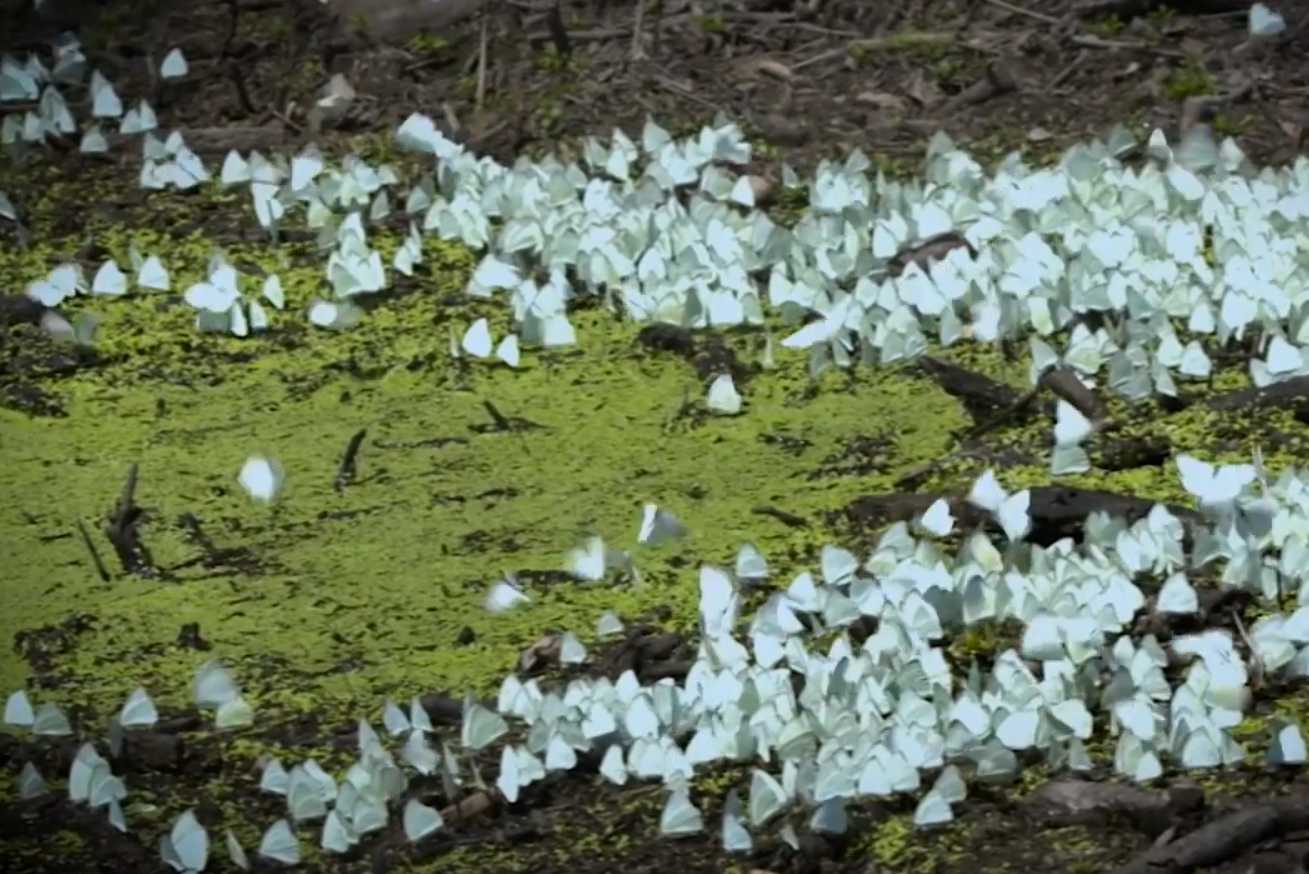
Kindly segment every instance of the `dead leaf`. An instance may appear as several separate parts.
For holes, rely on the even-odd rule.
[[[859,93],[855,98],[856,102],[862,104],[889,111],[901,112],[905,110],[905,103],[900,97],[884,92],[870,90]]]
[[[940,88],[926,77],[921,69],[916,69],[906,89],[907,93],[924,108],[931,108],[941,103],[944,99],[944,95]]]
[[[809,140],[809,128],[777,113],[766,117],[761,125],[762,131],[769,142],[775,145],[788,146],[801,146]]]
[[[750,57],[744,59],[735,66],[735,73],[742,78],[757,78],[765,76],[787,83],[793,82],[795,75],[789,67],[775,59],[767,57]]]
[[[522,672],[529,673],[543,669],[558,662],[561,648],[561,642],[558,635],[549,634],[542,637],[523,651],[519,659],[519,667]]]

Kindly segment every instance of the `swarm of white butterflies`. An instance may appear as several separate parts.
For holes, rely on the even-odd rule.
[[[311,145],[294,156],[229,153],[216,170],[207,167],[176,131],[164,133],[147,101],[129,107],[74,43],[60,43],[51,65],[36,56],[0,58],[0,101],[37,101],[36,109],[5,115],[1,140],[11,149],[82,131],[84,151],[108,149],[99,125],[117,119],[120,134],[140,136],[142,187],[188,189],[208,182],[246,189],[255,218],[273,237],[289,220],[309,226],[325,259],[324,294],[306,304],[312,325],[347,330],[364,318],[352,298],[384,290],[395,273],[413,276],[429,234],[484,253],[465,288],[473,298],[505,297],[513,327],[497,344],[480,319],[451,337],[451,353],[518,364],[519,348],[570,345],[578,339],[567,314],[570,299],[591,294],[631,320],[664,320],[692,327],[762,325],[767,307],[793,325],[812,312],[822,316],[780,340],[781,348],[807,351],[812,376],[833,365],[886,364],[920,355],[931,340],[944,345],[1031,333],[1033,381],[1050,365],[1060,364],[1128,399],[1178,394],[1181,381],[1208,379],[1213,351],[1255,332],[1265,340],[1249,371],[1257,386],[1309,373],[1309,266],[1300,255],[1309,220],[1309,160],[1302,156],[1292,168],[1254,172],[1233,140],[1217,143],[1206,126],[1196,125],[1174,146],[1157,130],[1144,149],[1152,161],[1137,170],[1118,160],[1138,145],[1125,129],[1069,150],[1056,166],[1034,170],[1013,156],[991,175],[942,135],[931,140],[922,179],[906,184],[870,177],[871,161],[857,150],[841,163],[823,162],[809,181],[784,166],[782,185],[808,188],[810,205],[794,227],[779,226],[755,207],[753,182],[739,171],[753,156],[740,128],[724,119],[681,142],[650,120],[637,141],[616,130],[608,142],[587,138],[579,161],[519,160],[510,168],[449,141],[427,115],[412,114],[394,134],[400,147],[433,156],[434,170],[415,179],[353,156],[334,164]],[[247,336],[271,327],[267,303],[281,310],[280,287],[246,292],[236,273],[211,260],[209,273],[187,291],[200,328]],[[170,270],[157,256],[133,257],[130,270],[109,260],[88,281],[73,264],[31,279],[29,293],[51,306],[79,292],[121,297],[142,289],[167,289]],[[969,242],[926,267],[913,263],[893,276],[890,261],[919,242],[954,231]],[[1064,415],[1052,462],[1056,473],[1088,468],[1075,416]],[[387,264],[369,239],[368,227],[400,209],[409,229]],[[716,415],[738,415],[746,405],[730,375],[708,385],[705,406]],[[1249,15],[1250,39],[1268,41],[1286,31],[1283,17],[1261,3]],[[349,83],[335,76],[316,110],[335,117],[354,99]],[[91,117],[77,120],[59,89],[88,83]],[[174,48],[159,67],[163,80],[187,76],[186,58]],[[1131,315],[1092,331],[1082,316],[1089,311]],[[82,342],[85,336],[56,323],[58,335]]]
[[[1087,519],[1082,543],[1067,539],[1043,548],[1024,541],[1031,526],[1027,491],[1007,492],[991,470],[975,481],[967,500],[993,515],[1007,542],[1003,553],[980,531],[951,552],[938,543],[956,527],[948,501],[937,500],[912,524],[892,525],[865,559],[834,543],[822,547],[818,570],[795,574],[743,625],[740,586],[771,579],[770,563],[754,544],[742,544],[730,570],[704,564],[699,571],[699,654],[684,680],[643,685],[630,670],[617,678],[578,678],[555,690],[510,674],[491,705],[466,696],[457,745],[443,739],[417,696],[404,707],[387,698],[380,711],[381,733],[364,717],[357,724],[358,759],[338,775],[311,759],[286,766],[274,757],[264,761],[258,787],[286,799],[286,816],[268,824],[256,852],[283,865],[299,862],[301,833],[312,823],[323,851],[345,854],[397,812],[408,839],[419,842],[446,828],[440,809],[412,796],[401,806],[411,775],[439,776],[447,800],[484,783],[468,755],[501,743],[495,789],[511,803],[549,773],[572,770],[584,753],[599,753],[599,774],[611,784],[660,780],[669,791],[658,827],[672,839],[707,831],[691,782],[698,769],[729,761],[749,767],[748,785],[728,791],[718,837],[727,852],[748,852],[765,828],[798,848],[798,826],[838,834],[847,828],[847,806],[864,798],[917,795],[913,823],[925,827],[951,822],[972,781],[1005,782],[1018,777],[1020,752],[1038,751],[1057,767],[1088,771],[1098,766],[1088,751],[1098,711],[1107,714],[1116,773],[1144,783],[1165,773],[1237,765],[1248,755],[1233,733],[1251,704],[1252,670],[1228,631],[1211,630],[1174,637],[1168,645],[1129,633],[1141,610],[1194,615],[1201,608],[1192,580],[1196,572],[1291,607],[1261,616],[1248,631],[1248,644],[1265,677],[1309,678],[1309,476],[1292,468],[1271,479],[1261,463],[1222,466],[1182,454],[1175,460],[1180,480],[1209,522],[1192,526],[1189,555],[1182,522],[1159,504],[1135,524],[1098,514]],[[67,779],[70,800],[101,809],[116,828],[128,830],[129,788],[92,741],[76,754]],[[993,668],[956,674],[941,649],[946,639],[978,624],[1010,620],[1023,625],[1019,646],[996,654]],[[227,666],[211,660],[194,675],[193,699],[222,729],[250,725],[255,715]],[[189,810],[160,839],[160,856],[177,871],[202,871],[208,861],[209,833]],[[37,705],[20,689],[4,705],[4,723],[52,737],[75,733],[67,717],[51,700]],[[1303,766],[1308,762],[1304,726],[1283,716],[1266,720],[1268,767]],[[565,556],[581,583],[599,581],[632,558],[593,536]],[[145,688],[129,693],[105,740],[112,758],[120,755],[129,732],[156,724],[160,714]],[[648,503],[641,514],[636,541],[652,548],[685,536],[687,528],[670,510]],[[486,605],[495,610],[531,603],[509,576],[491,588]],[[50,790],[30,762],[18,776],[20,795],[32,799]],[[575,632],[559,638],[560,662],[585,662],[587,646]],[[844,630],[865,616],[879,619],[876,633],[857,646]],[[607,610],[595,622],[596,639],[623,633],[622,618]],[[223,840],[232,863],[248,868],[246,852],[228,828]],[[1144,574],[1163,582],[1152,604],[1137,583]],[[816,635],[830,637],[825,649],[812,645]]]

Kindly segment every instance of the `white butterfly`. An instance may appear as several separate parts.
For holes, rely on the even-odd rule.
[[[660,831],[667,837],[683,837],[693,835],[704,830],[703,815],[690,799],[688,790],[681,786],[670,793],[660,818]]]
[[[215,727],[219,729],[246,727],[253,723],[254,716],[253,707],[240,695],[219,705],[215,713]]]
[[[403,823],[406,836],[412,842],[417,842],[443,828],[444,824],[439,811],[434,808],[424,804],[416,798],[412,798],[407,802],[403,815]]]
[[[530,598],[507,580],[499,580],[489,589],[484,601],[485,608],[491,612],[504,612],[522,604],[530,603]]]
[[[261,774],[260,789],[271,794],[286,795],[289,787],[289,775],[279,760],[271,757],[265,764]]]
[[[752,773],[749,797],[750,822],[757,827],[764,825],[771,819],[782,812],[791,802],[791,793],[771,774],[757,767]]]
[[[953,529],[955,521],[950,511],[949,502],[942,497],[933,502],[918,520],[918,524],[925,530],[939,537],[944,537],[949,535]]]
[[[570,551],[567,557],[568,569],[573,576],[585,581],[598,581],[604,579],[606,571],[606,552],[603,539],[597,536],[592,536],[583,545]]]
[[[503,338],[496,348],[495,353],[497,358],[513,369],[519,366],[520,360],[520,351],[518,338],[516,334],[510,333]]]
[[[31,727],[35,720],[35,712],[25,691],[19,690],[12,693],[7,699],[4,711],[3,720],[6,724],[19,727]]]
[[[614,611],[605,611],[598,619],[596,625],[596,634],[599,638],[622,633],[624,629],[622,621]]]
[[[1199,602],[1197,593],[1183,572],[1177,572],[1168,577],[1159,592],[1157,599],[1157,610],[1162,613],[1181,614],[1195,614],[1199,612]]]
[[[686,533],[686,528],[672,513],[659,507],[655,504],[649,503],[643,507],[643,516],[638,536],[638,543],[650,545],[657,545],[680,537]]]
[[[707,639],[732,634],[739,608],[739,596],[731,579],[723,570],[704,564],[700,569],[699,584],[700,594],[699,607],[703,634]]]
[[[244,850],[230,829],[225,829],[225,841],[229,856],[234,865],[240,869],[248,871],[250,866],[248,857]]]
[[[1278,13],[1261,3],[1255,3],[1250,7],[1249,20],[1249,32],[1255,39],[1271,37],[1283,32],[1286,27],[1285,19]]]
[[[185,57],[181,49],[174,47],[164,58],[160,67],[160,77],[164,79],[180,78],[186,76],[189,68]]]
[[[470,695],[465,698],[461,728],[461,745],[468,749],[481,750],[508,732],[508,725],[502,716],[488,709],[476,701]]]
[[[343,815],[336,810],[332,810],[327,815],[321,832],[320,845],[325,851],[338,854],[346,853],[357,840],[357,837],[343,819]]]
[[[287,865],[295,865],[300,863],[301,855],[298,840],[288,821],[284,819],[279,819],[268,828],[263,835],[257,852],[261,857]]]
[[[709,387],[706,399],[706,407],[710,412],[718,415],[731,416],[739,414],[742,408],[742,399],[730,374],[721,374],[715,378]]]
[[[493,351],[493,341],[491,336],[487,319],[479,317],[467,330],[464,334],[461,343],[461,347],[467,354],[480,358],[489,357]]]
[[[735,576],[740,580],[759,580],[766,579],[769,575],[769,569],[767,561],[760,551],[752,543],[742,543],[738,551],[735,564]]]
[[[1199,498],[1202,506],[1222,505],[1233,502],[1255,478],[1255,467],[1250,464],[1225,465],[1218,467],[1184,453],[1176,456],[1175,461],[1183,486],[1187,492]]]
[[[206,866],[208,857],[208,834],[196,818],[193,811],[188,810],[178,817],[168,834],[160,838],[161,858],[178,872],[193,871],[203,871]]]
[[[1307,752],[1305,739],[1298,724],[1291,720],[1279,718],[1269,719],[1269,729],[1272,736],[1272,742],[1267,753],[1268,762],[1275,765],[1302,765],[1309,761],[1309,752]]]
[[[19,780],[20,796],[24,799],[30,799],[38,797],[46,793],[47,787],[44,780],[31,762],[26,762],[20,774]]]
[[[138,687],[128,697],[121,709],[118,719],[120,725],[125,728],[153,726],[157,722],[159,715],[157,709],[144,688]]]
[[[750,852],[753,848],[753,841],[742,820],[742,806],[737,791],[733,788],[728,794],[724,805],[721,836],[723,849],[727,852]]]
[[[1090,421],[1076,408],[1060,398],[1057,404],[1056,411],[1056,422],[1054,434],[1056,446],[1071,446],[1080,444],[1092,433],[1093,427]]]
[[[918,827],[924,827],[949,823],[954,820],[953,811],[950,804],[941,792],[934,788],[926,793],[920,801],[915,810],[914,817],[914,825]]]
[[[255,500],[267,503],[275,499],[280,493],[284,479],[280,465],[262,455],[255,455],[248,458],[242,467],[238,479],[243,489]]]
[[[193,699],[199,707],[216,707],[237,698],[239,694],[235,682],[229,673],[220,662],[212,660],[202,665],[196,674],[193,686]]]

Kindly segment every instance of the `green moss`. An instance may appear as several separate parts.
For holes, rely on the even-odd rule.
[[[1174,101],[1183,100],[1189,97],[1210,95],[1216,93],[1216,86],[1212,78],[1205,70],[1202,63],[1198,58],[1188,55],[1179,68],[1173,71],[1166,79],[1164,85],[1164,94],[1167,99]]]
[[[1113,36],[1122,32],[1127,26],[1117,14],[1097,18],[1087,21],[1083,25],[1088,32],[1103,36]]]
[[[429,55],[439,54],[450,48],[450,43],[445,39],[437,35],[425,32],[420,32],[409,38],[405,45],[408,50],[415,53]]]
[[[14,507],[6,517],[5,557],[46,585],[38,592],[21,580],[0,635],[58,622],[69,603],[100,618],[59,667],[74,677],[64,696],[109,708],[137,682],[179,705],[192,670],[206,657],[283,659],[311,680],[263,677],[257,691],[272,711],[337,701],[341,715],[394,690],[490,688],[544,625],[586,630],[606,606],[635,616],[656,603],[671,603],[684,622],[693,615],[694,591],[661,553],[640,556],[648,582],[636,589],[565,587],[534,592],[536,606],[519,614],[492,617],[478,606],[485,586],[507,568],[557,569],[563,549],[591,530],[620,543],[630,543],[640,502],[651,500],[670,505],[696,532],[683,551],[697,559],[726,561],[742,537],[753,536],[770,555],[817,549],[823,535],[761,528],[748,511],[761,497],[740,482],[776,482],[770,500],[804,515],[831,508],[886,481],[806,482],[806,464],[758,442],[762,432],[796,430],[825,455],[868,421],[889,417],[907,403],[924,403],[923,413],[899,437],[902,464],[922,463],[939,450],[958,413],[941,397],[926,403],[914,381],[888,373],[873,375],[851,394],[828,392],[806,399],[803,356],[779,354],[779,370],[746,389],[750,415],[687,427],[675,421],[685,396],[703,392],[686,363],[634,355],[634,330],[593,313],[578,315],[579,347],[532,358],[518,374],[488,366],[455,367],[446,356],[448,330],[487,314],[499,334],[508,328],[499,302],[451,308],[437,302],[461,289],[473,260],[467,253],[429,243],[424,277],[415,292],[373,312],[362,328],[343,335],[307,331],[301,312],[323,286],[318,260],[306,244],[231,246],[227,257],[280,274],[289,304],[269,335],[245,340],[195,334],[187,307],[164,304],[161,295],[92,302],[104,316],[98,350],[111,364],[60,383],[70,417],[56,422],[0,412],[6,432],[21,450],[3,470],[11,494],[65,494],[59,507]],[[196,557],[176,518],[195,513],[219,543],[249,547],[277,566],[262,576],[218,578],[192,567],[170,582],[127,578],[103,585],[89,575],[77,540],[58,540],[34,553],[20,511],[33,512],[55,531],[104,515],[132,461],[141,464],[140,502],[151,512],[145,536],[162,566]],[[212,244],[199,230],[180,237],[93,220],[87,230],[124,264],[129,244],[165,257],[178,290],[202,277]],[[286,498],[273,512],[251,505],[233,481],[242,459],[261,450],[279,458],[290,473]],[[0,279],[18,288],[76,241],[49,239],[41,249],[5,253]],[[361,459],[363,482],[339,494],[330,487],[338,455],[350,432],[371,428]],[[486,421],[483,401],[545,426],[521,435],[476,435],[471,428]],[[192,653],[167,645],[186,622],[199,622],[215,653]],[[52,230],[55,204],[70,193],[57,184],[32,211],[36,224]],[[0,679],[8,689],[20,682],[27,668],[9,654]],[[347,657],[364,665],[348,677],[329,672]],[[465,624],[477,635],[470,647],[453,644]],[[178,220],[161,201],[149,204],[164,223]],[[422,442],[444,438],[466,441],[428,449]],[[380,234],[373,242],[385,252],[396,243]],[[739,343],[747,361],[758,355],[744,339]],[[108,664],[132,667],[105,675]]]
[[[1249,128],[1252,120],[1247,116],[1238,116],[1225,112],[1216,112],[1212,120],[1212,126],[1215,133],[1221,136],[1238,136]]]
[[[970,854],[969,845],[970,825],[959,822],[934,828],[927,832],[914,828],[912,815],[897,815],[877,823],[870,831],[866,841],[855,849],[855,858],[863,858],[894,871],[915,874],[948,870]]]
[[[701,29],[706,33],[715,34],[720,34],[725,32],[725,27],[721,15],[709,14],[698,16],[696,20]]]

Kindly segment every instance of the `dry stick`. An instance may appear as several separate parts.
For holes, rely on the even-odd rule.
[[[118,556],[124,572],[129,574],[141,571],[143,564],[148,566],[149,560],[135,530],[137,522],[137,510],[134,501],[134,494],[138,476],[138,465],[134,462],[129,468],[120,496],[104,527],[104,533],[113,546]]]
[[[338,492],[355,479],[357,468],[357,456],[367,432],[366,427],[353,434],[348,442],[340,460],[337,473],[334,479],[334,487]]]
[[[480,110],[483,104],[485,94],[489,21],[489,11],[483,11],[479,45],[478,66],[475,99],[475,112]]]
[[[79,518],[76,523],[81,539],[89,554],[99,577],[102,582],[109,582],[110,576],[104,564],[83,520]]]
[[[808,520],[802,516],[780,509],[771,505],[761,505],[750,508],[752,513],[773,518],[787,526],[793,528],[808,527]]]
[[[226,65],[226,71],[234,86],[238,101],[244,112],[249,116],[258,115],[258,111],[254,106],[240,70],[235,61],[229,60]]]
[[[1163,846],[1153,846],[1125,865],[1112,869],[1112,874],[1156,874],[1160,872],[1183,874],[1217,867],[1230,860],[1238,858],[1251,849],[1267,841],[1275,840],[1309,828],[1309,800],[1301,794],[1246,806],[1213,821]]]
[[[1031,389],[1016,399],[1010,406],[999,412],[991,418],[982,422],[966,432],[959,442],[961,445],[985,435],[1009,420],[1029,406],[1035,399],[1043,387],[1039,385]]]
[[[638,0],[635,20],[633,27],[632,41],[629,56],[633,61],[646,59],[643,49],[643,22],[645,10],[646,0]]]
[[[1048,389],[1059,398],[1067,402],[1091,422],[1096,423],[1103,419],[1106,414],[1105,404],[1094,390],[1087,387],[1075,373],[1065,368],[1055,367],[1045,371],[1038,380],[1039,384]]]
[[[1067,65],[1052,79],[1047,87],[1051,92],[1063,85],[1084,62],[1088,56],[1087,50],[1083,49],[1072,62]]]
[[[551,41],[554,45],[557,53],[563,59],[568,59],[572,53],[572,42],[562,17],[558,2],[546,12],[546,22]]]
[[[1063,23],[1060,19],[1008,3],[1003,0],[983,0],[988,4],[1017,15],[1023,16],[1052,25],[1058,26]]]
[[[983,77],[953,98],[951,102],[956,106],[976,106],[1016,90],[1017,84],[1009,73],[993,64],[987,66]]]
[[[1255,688],[1262,687],[1265,674],[1263,660],[1248,634],[1239,614],[1235,608],[1228,608],[1237,630],[1242,640],[1250,650],[1251,656],[1251,666],[1253,670],[1251,680]]]
[[[1152,46],[1142,41],[1122,40],[1109,40],[1094,35],[1076,34],[1068,38],[1071,43],[1080,47],[1108,50],[1128,50],[1145,51],[1159,56],[1173,58],[1185,58],[1186,54],[1180,51]]]
[[[494,428],[499,431],[508,431],[512,429],[512,424],[508,418],[502,414],[494,404],[488,400],[484,400],[483,405],[484,409],[493,421]]]

